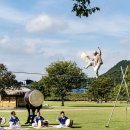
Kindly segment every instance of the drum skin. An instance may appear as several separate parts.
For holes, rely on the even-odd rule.
[[[31,90],[33,91],[26,92],[24,98],[26,104],[31,105],[35,107],[36,107],[40,106],[43,102],[44,98],[42,93],[40,91],[36,90]]]
[[[66,126],[68,127],[72,127],[73,123],[73,120],[69,119],[67,119],[65,123]]]
[[[2,124],[2,125],[6,123],[6,118],[4,117],[0,117],[0,124]]]

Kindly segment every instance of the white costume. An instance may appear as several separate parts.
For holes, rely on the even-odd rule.
[[[58,117],[57,122],[58,120],[59,125],[56,126],[56,128],[67,128],[67,127],[66,123],[65,123],[68,118],[69,117],[64,116],[62,117]]]
[[[12,129],[22,128],[21,127],[19,124],[19,120],[18,117],[14,116],[11,116],[9,122],[9,127]]]
[[[32,127],[41,127],[43,124],[44,118],[41,116],[35,116],[34,121],[34,123],[32,123]]]
[[[98,78],[99,74],[98,76],[98,71],[100,68],[100,67],[103,63],[101,56],[101,51],[99,47],[98,46],[99,52],[95,51],[94,54],[93,58],[90,58],[87,54],[83,52],[81,55],[81,58],[87,62],[87,66],[86,64],[85,69],[86,69],[91,66],[93,66],[94,72],[95,70],[96,78]]]

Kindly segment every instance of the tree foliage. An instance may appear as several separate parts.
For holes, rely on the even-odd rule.
[[[46,69],[46,70],[48,74],[48,76],[43,76],[41,80],[40,81],[46,90],[50,91],[52,95],[53,93],[55,96],[59,96],[60,97],[62,102],[62,106],[64,106],[64,97],[67,96],[67,91],[68,93],[71,89],[76,88],[80,88],[86,86],[86,76],[79,67],[77,67],[76,63],[72,63],[71,61],[59,61],[55,62],[49,65]]]
[[[121,83],[122,77],[121,66],[122,66],[124,73],[125,71],[127,66],[130,66],[130,61],[124,60],[123,60],[119,62],[104,74],[102,75],[106,76],[110,76],[113,80],[113,82],[115,86]]]
[[[50,91],[49,82],[50,84],[49,77],[47,76],[46,76],[42,77],[42,79],[40,81],[36,82],[36,81],[32,83],[31,83],[30,87],[33,89],[36,89],[42,92],[44,96],[45,99],[46,97],[50,96]]]
[[[113,87],[113,83],[110,77],[100,76],[102,77],[96,78],[98,79],[93,79],[93,80],[90,87],[88,89],[89,96],[90,94],[92,98],[93,97],[95,100],[99,101],[99,99],[107,101],[109,96],[112,91]]]
[[[92,14],[95,13],[95,12],[100,10],[100,8],[98,7],[91,7],[91,0],[73,0],[74,2],[74,3],[73,7],[72,12],[75,12],[77,14],[75,15],[79,17],[83,16],[87,17]]]
[[[8,88],[13,87],[18,87],[18,82],[15,78],[17,77],[13,74],[12,73],[10,70],[9,72],[5,65],[1,64],[0,65],[0,91],[1,91]]]

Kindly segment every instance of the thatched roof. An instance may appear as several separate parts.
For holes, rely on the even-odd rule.
[[[21,87],[19,88],[12,88],[4,90],[7,95],[22,95],[31,90],[32,89],[30,89],[26,87]]]

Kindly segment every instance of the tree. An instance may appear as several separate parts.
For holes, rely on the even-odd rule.
[[[115,66],[117,67],[120,72],[116,71],[115,76],[115,77],[119,78],[117,79],[120,81],[116,83],[119,83],[115,86],[114,87],[112,93],[112,97],[115,98],[116,98],[117,95],[119,91],[120,85],[121,87],[121,88],[118,99],[123,100],[128,100],[128,93],[130,93],[130,61],[124,60],[120,62]],[[125,75],[124,74],[125,77],[124,78],[126,82],[126,85],[125,85],[124,81],[122,85],[121,81],[122,83],[123,77],[122,72],[121,72],[120,67],[122,67],[123,71]],[[113,71],[113,68],[116,69],[118,69],[116,68],[114,66],[111,70],[110,72]],[[128,88],[128,92],[127,94],[126,86],[127,84]],[[117,77],[117,76],[117,72],[119,76]],[[127,71],[126,69],[127,67]],[[114,75],[113,76],[114,78]]]
[[[100,8],[98,7],[91,7],[91,0],[73,0],[74,2],[74,3],[73,7],[72,12],[75,12],[77,14],[75,15],[79,17],[83,16],[87,17],[92,14],[95,13],[95,12],[100,10]]]
[[[104,74],[102,75],[105,76],[109,76],[113,79],[113,83],[116,85],[120,84],[122,79],[122,75],[121,68],[121,66],[124,72],[125,72],[127,66],[129,66],[130,66],[130,62],[130,61],[124,60],[123,60],[119,62]],[[129,68],[130,68],[130,67],[128,68],[128,72],[130,72]]]
[[[112,91],[113,87],[113,83],[110,77],[100,76],[99,78],[95,79],[93,79],[93,80],[90,87],[88,89],[89,96],[91,94],[93,98],[97,100],[97,101],[98,103],[100,98],[102,102],[103,99],[107,102],[109,96]]]
[[[7,70],[6,66],[2,64],[0,64],[0,91],[4,91],[2,90],[7,89],[13,86],[14,87],[18,87],[18,82],[15,78],[17,77],[13,74],[12,73],[12,72]]]
[[[73,63],[70,61],[56,61],[58,62],[51,63],[46,69],[46,70],[48,74],[47,76],[43,76],[41,80],[40,81],[46,89],[47,91],[48,89],[51,93],[52,94],[56,95],[54,96],[58,96],[61,98],[62,104],[60,105],[64,106],[64,99],[66,95],[67,97],[67,91],[68,93],[71,89],[85,87],[86,85],[86,76],[79,67],[78,68],[75,62]]]
[[[49,77],[48,76],[44,76],[40,81],[36,82],[36,81],[32,83],[31,84],[30,86],[32,89],[36,89],[42,92],[44,96],[45,99],[46,97],[50,96],[50,91],[49,82],[50,84]]]

